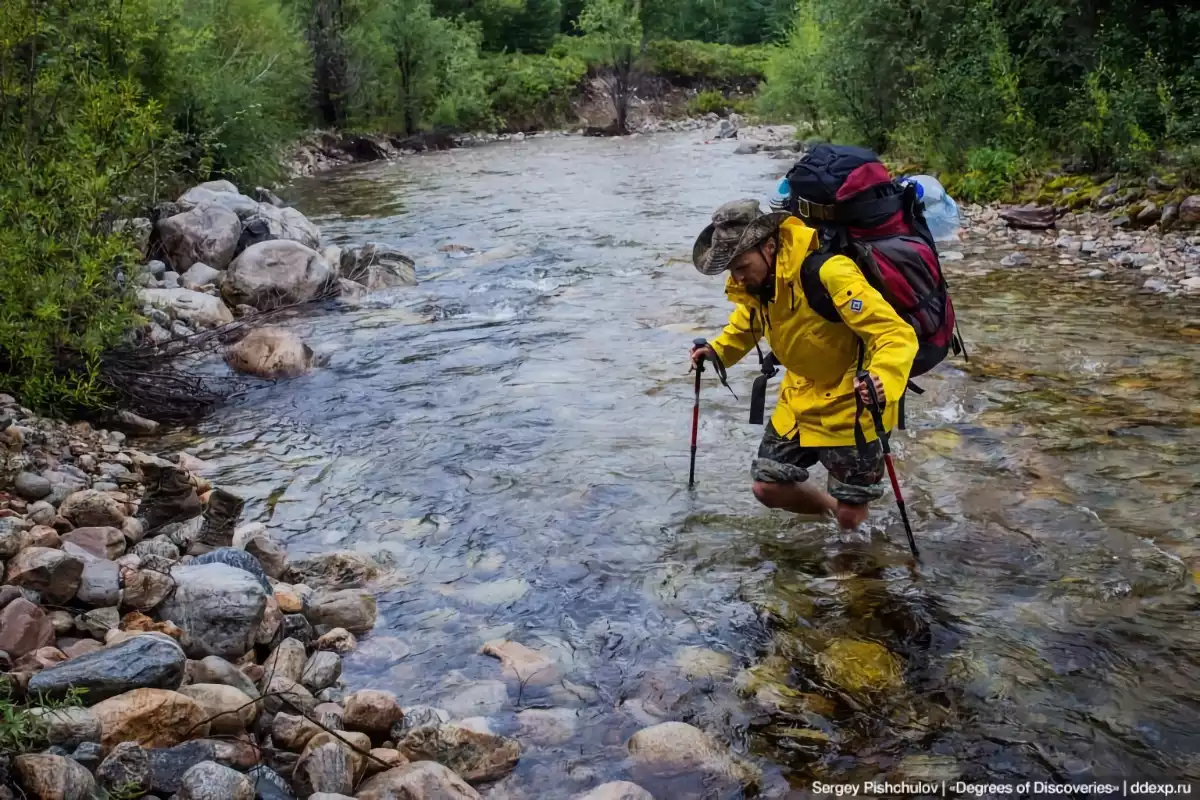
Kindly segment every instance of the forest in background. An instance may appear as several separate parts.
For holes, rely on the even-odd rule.
[[[131,233],[111,221],[142,214],[186,184],[223,177],[247,187],[284,178],[281,154],[307,130],[317,128],[408,134],[424,131],[522,130],[572,124],[571,102],[592,76],[627,94],[650,75],[693,92],[692,112],[746,110],[769,122],[796,122],[804,138],[855,142],[948,176],[963,200],[994,200],[1050,166],[1097,174],[1161,172],[1166,182],[1200,183],[1200,54],[1200,10],[1161,0],[507,0],[11,0],[0,4],[0,286],[0,391],[16,391],[29,406],[84,409],[104,403],[96,380],[102,356],[138,323],[131,288],[120,279],[136,258]]]

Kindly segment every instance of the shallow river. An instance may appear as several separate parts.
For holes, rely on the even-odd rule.
[[[321,226],[326,243],[390,242],[417,259],[420,284],[292,322],[328,363],[309,377],[256,387],[198,429],[193,451],[213,463],[215,481],[248,496],[248,517],[267,523],[294,556],[342,548],[387,551],[395,572],[379,594],[380,624],[345,663],[348,684],[393,690],[405,704],[439,704],[459,716],[488,716],[491,729],[523,739],[518,769],[484,796],[558,799],[632,774],[624,743],[635,730],[662,720],[691,721],[761,769],[764,794],[807,796],[813,780],[918,779],[1085,782],[1109,778],[1200,779],[1200,611],[1197,485],[1200,481],[1200,307],[1131,293],[1121,285],[1059,283],[1053,266],[999,270],[1000,251],[949,265],[971,361],[950,360],[924,381],[928,394],[909,402],[909,430],[895,437],[899,468],[924,561],[914,577],[894,502],[878,503],[866,535],[840,536],[832,524],[761,509],[749,492],[749,462],[761,431],[745,421],[754,356],[730,371],[740,402],[705,374],[696,490],[686,490],[692,385],[685,358],[692,337],[716,334],[729,311],[718,278],[701,278],[690,265],[691,242],[717,204],[739,196],[767,198],[788,162],[730,154],[734,145],[666,135],[618,141],[558,137],[451,152],[340,171],[297,183],[288,198]],[[869,696],[837,689],[817,666],[822,650],[845,638],[882,644],[900,659],[903,683]],[[498,661],[477,653],[483,641],[512,638],[557,659],[556,680],[504,684]],[[646,784],[659,798],[699,796],[698,784]],[[707,796],[739,796],[715,783]]]

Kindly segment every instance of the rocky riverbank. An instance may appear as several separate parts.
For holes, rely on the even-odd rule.
[[[146,260],[127,277],[136,285],[142,313],[149,323],[140,333],[141,343],[166,347],[203,332],[228,326],[237,319],[333,297],[353,300],[374,291],[417,284],[414,261],[387,244],[373,243],[346,249],[323,243],[319,229],[297,210],[287,206],[269,190],[257,186],[254,198],[241,193],[236,185],[222,179],[193,187],[172,203],[158,204],[149,217],[124,221],[120,224],[140,233],[138,245]],[[311,366],[312,352],[284,329],[257,329],[228,352],[227,359],[235,369],[268,379],[302,374]]]
[[[965,232],[961,245],[948,244],[942,247],[941,258],[949,262],[961,261],[967,269],[1019,268],[1024,267],[1054,269],[1071,278],[1132,283],[1147,292],[1170,296],[1200,293],[1200,235],[1185,228],[1191,223],[1179,223],[1183,229],[1164,232],[1158,224],[1142,229],[1115,227],[1107,214],[1092,212],[1070,213],[1055,220],[1054,227],[1043,230],[1026,230],[1022,217],[1033,210],[969,205],[961,209]],[[997,249],[1012,251],[996,263],[993,255]]]
[[[202,477],[207,465],[184,452],[165,458],[141,450],[121,433],[41,419],[0,394],[0,559],[0,667],[7,727],[0,735],[0,799],[81,800],[92,797],[267,800],[353,796],[362,800],[480,798],[480,791],[511,772],[521,757],[523,741],[495,733],[470,705],[458,719],[444,709],[407,704],[391,690],[345,685],[342,660],[372,638],[376,620],[375,587],[396,585],[386,566],[359,552],[333,552],[295,561],[261,523],[242,524],[243,500]],[[758,773],[702,731],[679,721],[643,728],[627,742],[635,774],[697,774],[739,785],[756,782]],[[558,674],[551,658],[514,641],[493,640],[480,649],[522,685]],[[541,742],[562,724],[554,710],[522,711],[520,734]],[[635,783],[619,782],[599,786],[580,797],[596,800],[653,797]]]

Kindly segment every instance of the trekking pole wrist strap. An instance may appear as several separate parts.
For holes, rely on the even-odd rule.
[[[768,353],[761,364],[761,373],[754,381],[752,389],[749,424],[760,425],[764,423],[764,419],[767,385],[770,379],[777,375],[779,362],[773,353]]]

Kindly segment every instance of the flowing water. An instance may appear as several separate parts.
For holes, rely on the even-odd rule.
[[[320,225],[327,243],[394,243],[417,260],[420,286],[371,296],[361,307],[335,306],[292,323],[328,363],[309,377],[255,387],[198,429],[193,451],[214,464],[216,481],[249,497],[248,516],[266,523],[295,556],[337,549],[386,551],[395,573],[380,589],[378,627],[345,662],[348,685],[392,690],[405,704],[434,703],[523,739],[521,764],[485,797],[558,798],[633,775],[624,744],[636,730],[662,720],[691,721],[759,767],[765,794],[806,796],[813,780],[918,779],[1085,782],[1109,778],[1200,779],[1200,632],[1197,587],[1200,310],[1186,301],[1137,296],[1120,284],[1067,282],[1047,263],[1015,271],[996,268],[1003,251],[949,265],[971,361],[951,360],[923,381],[928,393],[909,402],[909,429],[893,437],[900,474],[923,558],[916,575],[908,569],[906,540],[891,498],[874,508],[869,533],[841,536],[831,523],[765,510],[749,494],[749,463],[762,430],[745,422],[754,357],[729,371],[738,401],[705,373],[696,489],[686,490],[692,387],[685,357],[692,337],[716,334],[729,311],[718,278],[701,278],[690,265],[691,242],[716,205],[738,196],[766,198],[788,164],[680,134],[622,140],[550,138],[436,154],[345,170],[299,182],[289,198]],[[822,650],[844,638],[881,643],[900,659],[903,683],[875,694],[841,690],[818,666]],[[498,662],[478,652],[484,641],[506,636],[556,659],[553,680],[505,681]],[[656,788],[659,798],[698,796],[699,788]],[[738,796],[714,784],[710,796]]]

